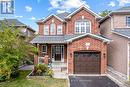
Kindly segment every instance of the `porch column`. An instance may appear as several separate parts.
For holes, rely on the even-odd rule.
[[[36,46],[38,49],[38,54],[36,55],[34,55],[34,65],[38,64],[38,57],[40,53],[39,48],[39,44],[36,44]]]
[[[47,55],[45,55],[44,63],[47,65],[48,65],[49,56]]]

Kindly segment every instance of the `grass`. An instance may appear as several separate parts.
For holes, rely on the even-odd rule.
[[[58,79],[48,78],[50,77],[43,79],[36,79],[34,80],[30,79],[32,80],[26,79],[26,76],[32,71],[20,71],[20,77],[19,77],[14,80],[4,82],[0,83],[0,87],[67,87],[67,81],[62,79]]]

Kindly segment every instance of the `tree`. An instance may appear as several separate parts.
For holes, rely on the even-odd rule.
[[[11,26],[7,25],[9,24],[7,23],[0,22],[0,80],[5,79],[10,79],[12,75],[13,77],[18,71],[19,66],[20,62],[21,61],[25,59],[23,58],[25,58],[30,54],[35,54],[33,53],[37,54],[37,48],[36,48],[31,44],[28,43],[23,40],[25,39],[21,39],[20,33],[19,29],[16,29],[13,25]]]
[[[100,13],[98,14],[102,17],[104,17],[108,15],[111,11],[107,10],[106,10],[104,11],[103,11]]]

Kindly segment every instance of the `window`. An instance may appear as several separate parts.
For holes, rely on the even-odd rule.
[[[44,62],[44,58],[42,57],[38,57],[39,61],[38,59],[39,64],[43,64]]]
[[[57,34],[62,34],[62,25],[58,25],[57,28]]]
[[[126,24],[129,28],[130,26],[130,17],[126,17]]]
[[[42,45],[42,53],[47,53],[47,46],[46,45]]]
[[[56,33],[56,28],[55,23],[52,23],[50,26],[50,33],[51,35],[55,35]]]
[[[77,34],[90,33],[90,30],[91,26],[89,21],[83,21],[85,20],[81,21],[77,21],[75,24],[75,33]]]
[[[49,35],[49,26],[48,25],[44,25],[44,35]]]

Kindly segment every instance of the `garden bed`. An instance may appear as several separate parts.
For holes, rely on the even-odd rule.
[[[26,77],[29,79],[43,79],[47,77],[51,77],[50,76],[45,74],[38,76],[40,75],[34,75],[33,72],[35,71],[33,71]]]
[[[49,67],[48,69],[47,65],[41,64],[37,64],[39,65],[35,65],[34,70],[32,70],[32,71],[27,77],[27,78],[32,79],[45,79],[43,78],[48,77],[52,78],[53,76],[53,72]]]

